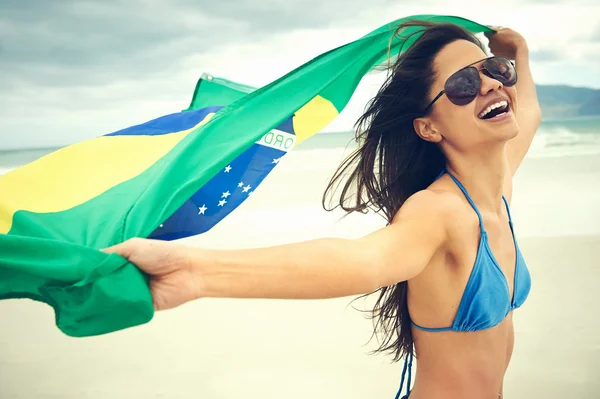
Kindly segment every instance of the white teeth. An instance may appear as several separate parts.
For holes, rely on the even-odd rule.
[[[491,105],[485,109],[479,114],[479,118],[482,118],[494,109],[502,107],[506,107],[508,105],[507,101],[502,100]]]

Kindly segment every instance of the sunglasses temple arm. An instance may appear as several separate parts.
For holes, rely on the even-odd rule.
[[[425,109],[424,111],[426,111],[442,96],[445,92],[445,90],[442,90],[431,102]]]

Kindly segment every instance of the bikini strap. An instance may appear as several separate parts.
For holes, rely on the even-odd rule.
[[[440,178],[446,173],[446,169],[444,169],[446,168],[442,169],[440,173],[439,172],[438,176],[433,180],[436,181]]]
[[[402,372],[400,385],[396,395],[394,399],[399,399],[401,394],[402,389],[404,385],[404,379],[408,370],[408,377],[406,391],[406,397],[408,397],[410,393],[411,380],[411,376],[413,356],[413,352],[411,347],[411,350],[407,357],[405,358],[403,370]]]
[[[509,220],[509,222],[511,225],[512,227],[512,221],[510,209],[509,205],[504,195],[502,195],[502,198],[505,204]]]
[[[453,176],[450,172],[446,172],[450,176],[460,189],[463,193],[468,201],[469,202],[476,213],[478,217],[480,226],[480,231],[482,234],[485,233],[484,225],[482,217],[477,207],[469,195],[467,191],[457,178]]]

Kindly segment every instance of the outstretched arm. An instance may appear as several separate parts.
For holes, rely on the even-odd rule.
[[[193,262],[197,271],[200,284],[199,297],[242,297],[308,299],[339,297],[371,292],[380,287],[411,279],[422,271],[444,239],[444,227],[435,210],[440,206],[433,203],[432,193],[424,192],[407,202],[391,225],[358,239],[346,239],[328,238],[259,249],[214,251],[196,250]]]
[[[372,292],[379,287],[410,279],[422,271],[436,251],[440,249],[446,237],[443,214],[443,206],[432,192],[420,192],[406,202],[391,225],[359,239],[320,239],[265,248],[240,250],[210,250],[186,247],[179,244],[142,239],[133,239],[104,251],[118,253],[150,275],[151,292],[157,309],[168,309],[197,298],[209,297],[308,299],[339,297]]]

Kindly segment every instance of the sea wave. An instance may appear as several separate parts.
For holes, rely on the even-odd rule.
[[[576,156],[593,155],[600,154],[600,133],[586,133],[575,132],[566,127],[560,126],[553,126],[555,127],[541,129],[536,135],[533,140],[528,157],[553,157]]]
[[[596,133],[580,133],[574,132],[567,128],[563,127],[552,127],[554,128],[545,129],[537,134],[536,135],[534,141],[537,146],[545,148],[552,147],[572,146],[577,145],[585,145],[600,146],[600,134]]]
[[[559,147],[565,147],[565,154],[568,155],[572,152],[566,148],[571,147],[577,151],[580,149],[573,147],[585,147],[589,150],[596,150],[600,149],[600,119],[577,119],[570,121],[555,121],[547,123],[542,123],[537,132],[532,144],[532,149],[538,151],[544,149],[549,149]],[[336,133],[321,133],[317,135],[298,146],[294,151],[310,151],[330,149],[335,149],[338,151],[343,148],[348,152],[355,148],[356,144],[352,140],[353,135],[352,132],[340,132]],[[557,151],[551,150],[549,154],[560,156]]]
[[[6,174],[7,173],[13,169],[14,168],[0,168],[0,175]]]

